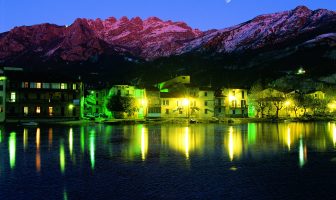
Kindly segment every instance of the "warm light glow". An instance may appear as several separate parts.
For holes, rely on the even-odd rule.
[[[333,142],[335,148],[336,142],[336,128],[334,124],[333,133]]]
[[[65,157],[64,144],[63,140],[61,140],[60,145],[60,169],[63,174],[65,171]]]
[[[229,100],[230,102],[237,99],[236,98],[236,97],[232,95],[229,95]]]
[[[37,128],[36,133],[36,149],[39,150],[40,146],[40,128]]]
[[[141,106],[143,107],[147,107],[148,103],[149,102],[145,99],[142,99],[141,102]]]
[[[53,129],[51,128],[49,128],[48,133],[48,141],[49,151],[52,146],[53,138]]]
[[[144,128],[142,128],[141,137],[141,155],[143,162],[146,158],[146,157],[148,150],[148,130],[147,130]]]
[[[68,108],[71,110],[75,107],[74,106],[73,104],[69,104]]]
[[[190,102],[189,101],[188,99],[183,99],[182,102],[183,107],[184,106],[188,106]]]
[[[288,127],[287,132],[287,143],[288,149],[290,152],[291,146],[291,134],[290,127]]]
[[[16,162],[16,134],[15,132],[11,132],[9,138],[9,155],[10,163],[10,167],[12,170],[15,166]]]
[[[70,156],[72,156],[73,150],[73,130],[74,129],[70,128],[69,133],[69,146]]]
[[[285,106],[288,107],[291,105],[291,101],[289,100],[288,99],[285,103]]]
[[[189,159],[189,145],[190,147],[189,138],[189,129],[190,128],[186,127],[185,132],[184,142],[185,148],[185,153],[186,159]]]
[[[36,113],[39,114],[41,113],[41,109],[38,105],[38,107],[36,107]]]
[[[24,128],[23,137],[23,141],[24,151],[26,151],[28,144],[28,129],[26,128]]]
[[[228,136],[228,138],[224,139],[224,140],[228,139],[227,146],[228,153],[229,155],[230,161],[233,161],[234,159],[234,157],[238,157],[241,155],[243,147],[242,140],[242,138],[241,133],[235,132],[234,131],[232,126],[230,126]]]

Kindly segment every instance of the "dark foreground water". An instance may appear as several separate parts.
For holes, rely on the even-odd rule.
[[[0,135],[0,199],[137,199],[329,199],[336,199],[336,125],[332,123],[294,123],[272,124],[265,123],[255,124],[241,125],[207,125],[175,126],[171,125],[155,126],[136,125],[132,126],[108,126],[102,125],[77,127],[61,126],[32,128],[14,127],[2,127]]]

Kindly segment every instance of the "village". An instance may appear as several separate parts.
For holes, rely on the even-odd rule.
[[[266,88],[257,83],[248,88],[229,88],[225,87],[217,88],[210,86],[198,86],[193,84],[189,75],[179,76],[156,84],[149,87],[143,87],[132,85],[114,85],[108,88],[92,89],[86,89],[82,80],[73,80],[55,76],[51,77],[41,75],[34,78],[20,68],[7,68],[2,69],[3,75],[0,79],[0,118],[1,122],[34,121],[64,121],[87,120],[102,122],[112,122],[117,119],[128,120],[173,122],[184,121],[192,123],[205,122],[231,122],[235,119],[284,120],[317,120],[331,119],[335,116],[336,104],[332,89],[324,90],[314,90],[303,92],[299,90],[283,91],[270,87]]]

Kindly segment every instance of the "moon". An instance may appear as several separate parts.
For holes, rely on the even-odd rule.
[[[226,3],[230,3],[232,1],[230,0],[226,0]]]

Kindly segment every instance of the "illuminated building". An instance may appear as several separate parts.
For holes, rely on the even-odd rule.
[[[21,68],[16,68],[14,69],[5,69],[6,81],[6,108],[5,106],[6,119],[10,120],[53,119],[78,119],[81,117],[82,109],[81,103],[83,94],[83,86],[82,81],[72,80],[63,76],[58,76],[55,74],[51,76],[47,74],[40,74],[37,76],[19,69]]]
[[[227,88],[223,88],[217,91],[216,90],[215,105],[215,116],[218,117],[248,117],[248,98],[247,89],[237,89]]]

